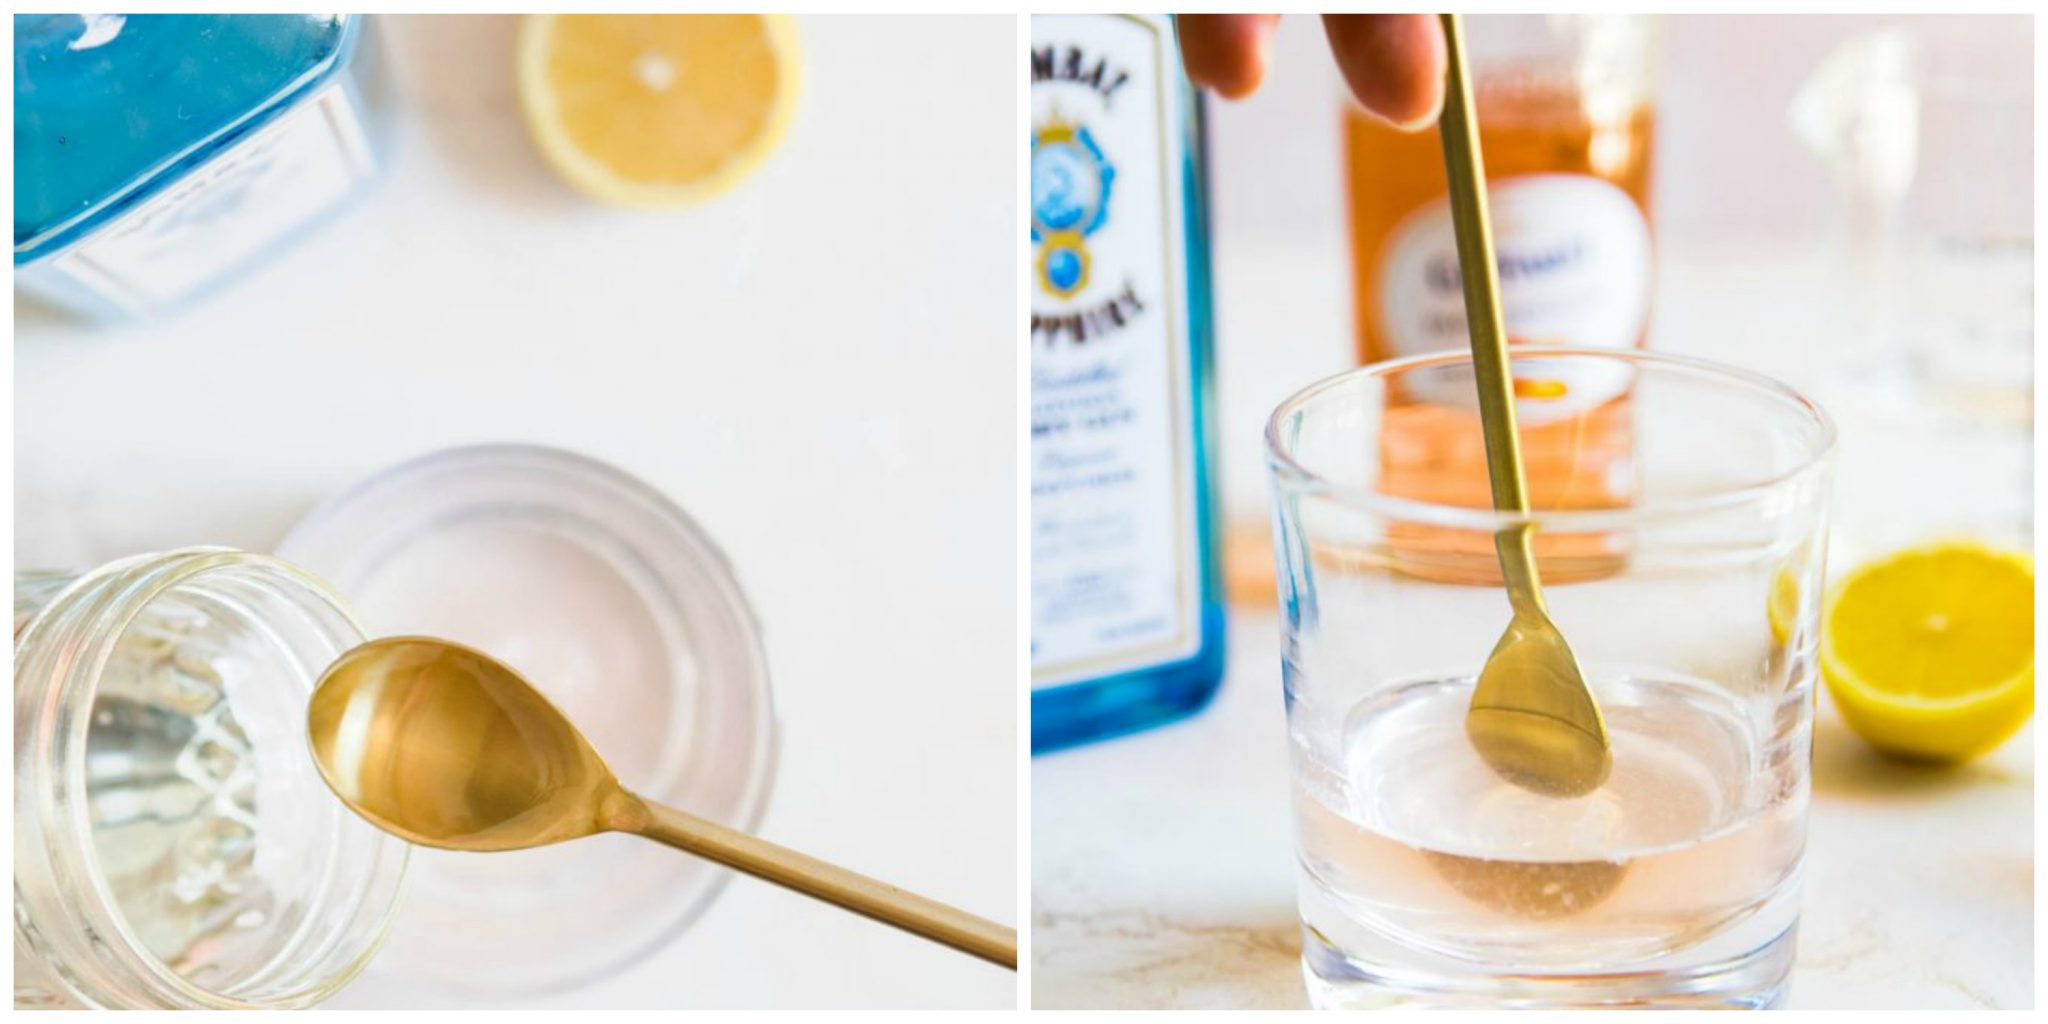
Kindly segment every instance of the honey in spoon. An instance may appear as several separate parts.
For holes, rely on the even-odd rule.
[[[420,845],[472,851],[503,851],[549,844],[608,830],[607,813],[618,814],[623,790],[588,742],[546,699],[515,676],[500,672],[481,654],[448,642],[400,639],[362,646],[339,659],[323,678],[309,709],[309,732],[317,764],[325,780],[352,808],[386,831]]]

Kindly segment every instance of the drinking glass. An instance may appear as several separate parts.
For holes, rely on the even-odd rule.
[[[1945,535],[1972,535],[2013,547],[2031,547],[2033,523],[2034,101],[2031,21],[2022,16],[1923,18],[1873,29],[1842,42],[1819,63],[1791,105],[1794,132],[1828,167],[1838,195],[1828,249],[1845,306],[1831,371],[1816,386],[1848,438],[1836,472],[1843,494],[1886,494],[1889,500],[1845,502],[1835,528],[1838,566]]]
[[[1899,391],[1904,401],[2028,431],[2032,418],[2034,117],[2031,24],[2024,18],[1956,17],[1885,26],[1853,37],[1829,53],[1802,87],[1788,112],[1794,132],[1830,168],[1841,210],[1834,244],[1849,273],[1861,321],[1854,326],[1866,364],[1854,368],[1863,385]]]
[[[1512,359],[1525,460],[1547,478],[1526,515],[1491,511],[1484,480],[1444,479],[1473,473],[1481,440],[1469,354],[1448,352],[1379,363],[1313,385],[1280,405],[1267,426],[1307,985],[1319,1007],[1757,1007],[1781,997],[1792,956],[1806,818],[1832,423],[1814,403],[1767,378],[1708,362],[1630,351],[1515,346]],[[1531,529],[1550,615],[1575,652],[1605,718],[1613,757],[1612,775],[1590,795],[1562,799],[1522,790],[1491,772],[1462,728],[1475,677],[1512,616],[1493,554],[1496,533]]]

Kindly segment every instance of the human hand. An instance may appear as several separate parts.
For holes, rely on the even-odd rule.
[[[1403,129],[1418,130],[1434,123],[1443,102],[1447,57],[1438,16],[1426,14],[1322,15],[1334,57],[1354,95],[1369,112]],[[1177,15],[1176,21],[1183,61],[1190,79],[1232,100],[1253,93],[1265,75],[1272,34],[1280,16],[1259,14]]]

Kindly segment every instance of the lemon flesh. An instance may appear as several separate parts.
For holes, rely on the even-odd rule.
[[[779,15],[528,15],[522,26],[518,51],[519,90],[531,135],[551,166],[576,188],[600,200],[626,205],[675,205],[693,203],[724,192],[746,176],[777,146],[787,126],[800,80],[795,30],[791,18]]]
[[[2007,739],[2030,718],[2033,710],[2033,578],[2030,558],[1972,542],[1946,542],[1904,550],[1859,568],[1838,585],[1827,606],[1822,634],[1821,673],[1847,724],[1868,742],[1890,754],[1949,763],[1980,755]]]

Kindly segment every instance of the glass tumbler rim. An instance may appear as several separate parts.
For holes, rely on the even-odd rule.
[[[562,537],[650,580],[644,611],[679,644],[661,657],[682,656],[693,668],[666,667],[652,689],[678,702],[662,715],[640,721],[664,737],[656,776],[637,776],[625,761],[612,762],[638,791],[749,832],[759,827],[771,800],[782,745],[763,627],[728,555],[707,529],[664,491],[620,466],[566,448],[528,442],[488,442],[427,451],[376,471],[322,500],[278,544],[278,554],[323,576],[379,628],[371,582],[390,565],[417,558],[411,547],[428,535],[457,535],[479,524],[508,523]],[[701,919],[729,884],[732,872],[699,862],[679,876],[649,865],[669,861],[636,846],[609,854],[636,872],[611,879],[611,887],[640,895],[638,927],[606,929],[606,942],[584,941],[571,956],[538,942],[502,944],[486,973],[459,957],[430,955],[449,928],[431,922],[459,918],[483,898],[480,881],[457,878],[442,854],[423,856],[409,879],[408,906],[416,917],[399,925],[379,972],[462,997],[566,992],[639,967]],[[593,935],[602,922],[589,908],[577,907],[555,925]],[[708,784],[715,805],[694,805],[692,795]],[[552,885],[566,885],[569,876],[556,872]]]
[[[1332,481],[1297,461],[1283,435],[1283,424],[1318,399],[1364,379],[1387,379],[1417,369],[1471,362],[1470,351],[1452,349],[1388,359],[1347,370],[1315,381],[1283,399],[1267,420],[1263,435],[1266,463],[1276,492],[1322,496],[1388,519],[1491,532],[1529,526],[1562,533],[1610,531],[1650,521],[1666,521],[1722,512],[1766,499],[1825,469],[1838,442],[1836,425],[1824,408],[1797,390],[1769,376],[1726,363],[1696,357],[1599,347],[1515,344],[1510,348],[1510,363],[1521,358],[1598,358],[1714,379],[1781,402],[1816,426],[1815,438],[1796,465],[1767,478],[1703,494],[1602,509],[1539,509],[1521,514],[1407,498]]]

